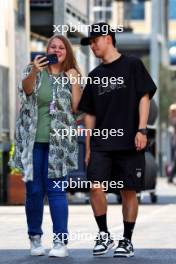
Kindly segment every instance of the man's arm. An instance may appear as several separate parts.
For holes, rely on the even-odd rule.
[[[89,129],[91,129],[95,128],[96,117],[92,115],[86,113],[84,119],[85,128],[87,129],[86,137],[85,146],[86,144],[86,149],[85,162],[87,166],[90,158],[90,137],[91,137]]]
[[[141,99],[139,103],[139,124],[138,129],[145,128],[147,127],[148,119],[149,115],[150,103],[149,94],[145,94]],[[146,147],[147,141],[147,136],[142,134],[143,133],[137,132],[135,139],[135,143],[136,147],[137,150],[141,150]]]
[[[139,105],[139,127],[137,128],[141,129],[139,128],[143,128],[147,127],[148,119],[149,115],[150,103],[149,96],[150,95],[146,94],[141,98]]]

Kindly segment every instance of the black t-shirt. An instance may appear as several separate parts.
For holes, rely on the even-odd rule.
[[[139,124],[139,101],[147,92],[151,100],[157,88],[143,64],[141,60],[135,57],[129,57],[122,54],[118,59],[108,64],[101,64],[88,74],[88,81],[84,90],[79,106],[79,110],[92,115],[96,116],[96,123],[95,128],[92,132],[91,141],[91,150],[96,151],[105,151],[126,150],[135,149],[135,144],[134,140]]]

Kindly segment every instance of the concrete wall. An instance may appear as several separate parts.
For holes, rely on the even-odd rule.
[[[0,96],[2,101],[3,99],[3,104],[1,104],[0,113],[0,137],[3,142],[2,134],[7,137],[5,140],[14,140],[15,122],[17,109],[18,105],[17,100],[17,85],[21,77],[21,73],[24,67],[29,61],[29,39],[30,35],[29,18],[29,0],[24,0],[24,14],[23,14],[22,6],[18,6],[18,2],[23,3],[23,0],[19,1],[13,0],[5,0],[7,1],[0,0],[0,8],[1,12],[0,21],[1,34],[0,43],[0,69],[1,73],[0,84]],[[22,23],[23,19],[22,19],[24,15],[24,24]]]

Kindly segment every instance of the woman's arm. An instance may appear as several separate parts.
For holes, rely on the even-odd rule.
[[[24,79],[22,81],[23,90],[24,90],[27,95],[28,95],[32,94],[33,90],[36,80],[36,76],[37,72],[35,70],[33,66],[32,69],[28,76]]]
[[[78,80],[79,76],[77,71],[75,69],[71,69],[67,72],[66,73],[70,80],[72,79],[70,78],[73,78],[78,81],[75,82],[74,80],[74,84],[70,84],[72,85],[72,109],[73,113],[77,113],[78,105],[81,98],[82,93],[80,84],[79,84]]]
[[[40,54],[39,56],[38,54],[34,60],[31,72],[28,74],[26,78],[22,80],[22,85],[24,90],[27,95],[33,94],[32,93],[35,85],[37,74],[38,72],[43,70],[43,69],[47,68],[48,60],[46,63],[46,61],[42,63],[43,60],[47,60],[45,59],[47,58],[42,56],[42,59]]]

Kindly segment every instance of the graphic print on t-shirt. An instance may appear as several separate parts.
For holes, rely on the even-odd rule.
[[[108,93],[113,91],[116,90],[123,88],[127,87],[126,86],[124,82],[124,77],[120,77],[116,78],[115,76],[110,77],[112,78],[106,77],[107,82],[105,84],[103,83],[99,84],[98,87],[98,95],[103,95],[104,93]]]

